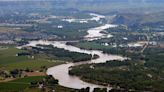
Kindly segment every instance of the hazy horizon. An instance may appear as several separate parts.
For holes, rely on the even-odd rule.
[[[137,11],[148,11],[148,12],[153,10],[154,11],[162,11],[162,9],[164,6],[164,0],[0,0],[1,1],[3,1],[0,4],[1,5],[0,7],[6,8],[9,8],[11,10],[15,8],[20,9],[19,7],[30,8],[34,7],[34,10],[37,6],[37,8],[54,9],[71,9],[69,8],[76,9],[82,11],[89,11],[106,13],[114,11],[122,11],[132,9],[130,10],[132,11],[136,10]],[[131,10],[133,9],[135,10]],[[7,4],[7,7],[6,6]],[[157,8],[159,9],[156,9]]]

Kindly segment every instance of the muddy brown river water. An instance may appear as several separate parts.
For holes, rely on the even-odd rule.
[[[60,48],[64,48],[62,49],[68,50],[72,52],[76,52],[90,54],[94,55],[95,54],[99,55],[99,58],[88,61],[85,61],[77,63],[69,63],[56,66],[52,67],[47,70],[47,74],[49,75],[53,75],[54,78],[59,80],[59,84],[65,87],[73,88],[75,89],[79,89],[83,88],[90,87],[90,92],[92,92],[93,89],[97,87],[102,88],[107,88],[109,90],[112,88],[108,86],[104,86],[90,83],[82,81],[79,77],[75,76],[73,76],[69,75],[68,70],[69,72],[69,67],[83,64],[94,63],[102,63],[107,61],[108,60],[123,60],[127,58],[125,58],[117,55],[105,54],[101,51],[95,50],[88,50],[80,49],[80,48],[69,45],[68,44],[67,46],[65,41],[46,41],[40,40],[38,41],[32,41],[27,45],[25,46],[36,46],[38,44],[46,45],[50,45],[50,44],[54,46],[55,47]],[[112,27],[115,27],[116,25],[107,24],[102,26],[94,28],[88,30],[88,35],[84,37],[87,37],[85,38],[93,40],[97,37],[100,38],[105,36],[105,34],[99,33],[105,29]]]

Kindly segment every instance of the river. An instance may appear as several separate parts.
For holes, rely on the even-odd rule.
[[[109,24],[105,24],[105,25],[98,27],[89,29],[87,32],[88,32],[88,35],[85,36],[85,39],[89,41],[91,41],[104,38],[109,38],[113,36],[110,34],[104,34],[100,32],[102,32],[106,29],[110,28],[117,27],[117,25]]]
[[[37,44],[48,45],[53,45],[53,46],[58,48],[62,48],[69,51],[74,52],[76,52],[90,54],[95,55],[93,54],[99,55],[99,58],[88,61],[86,61],[75,63],[68,63],[56,66],[49,68],[48,67],[47,74],[49,75],[53,75],[54,78],[59,80],[59,84],[62,86],[71,88],[78,89],[89,87],[90,87],[90,92],[92,92],[94,88],[98,87],[101,88],[107,88],[109,91],[111,88],[110,86],[106,86],[98,85],[82,81],[79,77],[75,76],[70,76],[68,72],[71,66],[75,66],[83,64],[96,63],[102,63],[107,61],[108,60],[123,60],[127,58],[125,58],[117,55],[105,54],[101,51],[95,50],[87,50],[81,49],[77,47],[69,45],[66,44],[66,41],[48,41],[40,40],[38,41],[34,41],[28,42],[30,43],[24,46],[36,46]],[[103,34],[102,32],[106,29],[114,27],[117,27],[117,25],[110,24],[106,24],[95,28],[92,28],[87,31],[88,33],[89,34],[84,37],[85,40],[90,41],[99,39],[108,37],[112,37],[112,35],[110,34]],[[104,18],[106,17],[101,15],[95,14],[90,14],[92,15],[94,19],[100,20],[100,18]]]
[[[85,61],[77,63],[69,63],[56,66],[52,67],[47,70],[47,74],[49,75],[53,75],[54,78],[59,80],[59,84],[65,87],[73,88],[75,89],[79,89],[83,88],[90,87],[90,92],[95,88],[97,87],[102,88],[107,88],[109,90],[112,88],[108,86],[103,86],[90,83],[85,82],[80,79],[80,78],[76,76],[72,76],[68,74],[69,68],[69,67],[83,64],[92,63],[102,63],[107,61],[108,60],[124,60],[125,58],[121,56],[115,55],[105,54],[101,51],[95,50],[87,50],[81,49],[77,47],[69,45],[68,44],[67,46],[65,41],[46,41],[40,40],[38,41],[32,41],[27,45],[25,46],[36,46],[38,44],[46,45],[50,45],[50,44],[54,46],[54,47],[61,48],[74,52],[76,52],[90,54],[94,55],[95,54],[99,55],[99,58],[89,61]],[[104,37],[104,35],[105,34],[99,33],[105,29],[112,27],[115,27],[115,25],[114,25],[107,24],[102,26],[94,28],[88,30],[88,35],[84,37],[86,37],[92,39],[98,37]]]
[[[108,88],[109,91],[111,88],[106,86],[96,85],[97,84],[88,83],[83,81],[78,77],[74,76],[70,76],[68,73],[69,69],[69,67],[83,64],[92,63],[102,63],[107,61],[108,60],[122,60],[126,59],[120,56],[114,55],[105,54],[101,52],[103,51],[93,50],[84,50],[70,45],[66,45],[66,42],[62,41],[45,41],[41,40],[39,41],[32,41],[27,45],[25,46],[36,46],[38,44],[46,45],[50,45],[50,44],[54,46],[55,47],[60,48],[64,48],[66,50],[70,50],[68,51],[83,53],[90,54],[94,55],[95,54],[99,55],[99,58],[98,59],[94,59],[90,61],[85,61],[77,63],[70,63],[64,64],[57,66],[52,67],[47,70],[47,74],[49,75],[53,75],[53,77],[59,80],[59,84],[66,87],[78,89],[89,87],[90,87],[91,91],[95,88],[97,87],[102,88]]]

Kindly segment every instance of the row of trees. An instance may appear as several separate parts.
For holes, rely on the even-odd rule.
[[[107,92],[107,88],[94,88],[92,92]],[[83,88],[78,91],[79,92],[90,92],[90,88],[88,86],[87,88]],[[109,90],[109,92],[110,92],[110,91]]]
[[[164,77],[162,72],[163,70],[163,68],[158,66],[162,66],[163,64],[163,57],[160,57],[156,58],[157,52],[155,56],[153,52],[152,51],[151,57],[148,55],[145,56],[149,56],[149,59],[155,58],[153,59],[155,63],[151,63],[154,62],[151,60],[146,61],[146,63],[144,64],[139,61],[122,61],[124,62],[118,61],[109,61],[105,63],[98,64],[82,65],[73,67],[72,70],[69,71],[69,74],[79,76],[84,80],[87,81],[104,85],[108,85],[109,84],[113,86],[115,90],[122,90],[122,89],[127,91],[131,90],[142,91],[153,91],[160,92],[164,91],[163,87],[164,82],[162,81]],[[164,54],[160,54],[160,56],[163,55],[164,55]],[[119,85],[119,89],[117,89],[118,87]],[[152,55],[154,55],[153,57]]]
[[[78,62],[83,61],[87,61],[92,59],[92,55],[90,54],[81,53],[75,52],[71,52],[67,50],[62,49],[54,47],[51,45],[37,45],[40,47],[33,47],[33,51],[34,53],[43,54],[43,52],[46,56],[47,55],[52,58],[55,58],[68,61]],[[44,48],[41,48],[42,47]],[[95,56],[96,58],[96,55]]]

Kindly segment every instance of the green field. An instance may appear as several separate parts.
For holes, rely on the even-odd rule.
[[[39,56],[35,56],[35,58],[33,59],[26,56],[21,56],[17,57],[16,54],[21,52],[25,52],[25,51],[14,48],[7,48],[9,49],[1,50],[0,53],[0,69],[5,70],[21,69],[24,69],[29,68],[35,70],[40,69],[40,67],[44,66],[49,67],[63,63],[64,62],[60,62],[56,61],[56,62],[48,60],[47,58],[46,60],[46,56],[43,55]]]
[[[26,56],[16,56],[17,53],[25,52],[27,51],[17,49],[13,47],[9,47],[5,49],[2,49],[0,52],[0,70],[5,70],[10,71],[16,69],[28,69],[26,68],[33,70],[39,70],[44,66],[49,67],[57,65],[64,63],[64,62],[57,60],[51,60],[45,55],[35,55],[35,58],[33,59]],[[42,92],[41,89],[37,88],[29,88],[31,82],[35,82],[42,81],[45,76],[35,76],[31,77],[19,78],[17,79],[12,81],[6,82],[0,82],[0,92],[33,92]],[[51,88],[54,88],[56,92],[75,92],[74,89],[71,89],[67,88],[57,85],[53,86],[55,87],[51,86]],[[49,87],[45,88],[49,90]]]
[[[42,92],[41,89],[35,88],[29,88],[30,86],[30,82],[35,82],[43,80],[44,77],[45,79],[45,76],[35,76],[33,77],[29,77],[21,78],[16,80],[3,83],[0,83],[0,92],[19,92],[17,91],[21,92],[19,91],[24,92]],[[57,85],[55,85],[54,88],[56,91],[57,92],[77,92],[72,90],[74,89],[72,89],[67,88]]]
[[[0,83],[0,92],[1,92],[5,91],[3,92],[8,91],[6,92],[11,92],[11,90],[14,91],[24,90],[26,88],[30,86],[30,82],[42,81],[41,80],[46,76],[36,76],[32,77],[29,77],[23,78],[8,82],[2,83]]]

